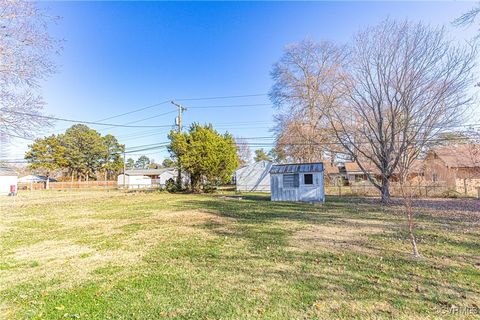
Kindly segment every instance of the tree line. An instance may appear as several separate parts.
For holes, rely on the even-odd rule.
[[[64,175],[72,180],[87,181],[90,179],[96,179],[101,174],[105,180],[113,178],[123,170],[123,153],[125,149],[124,145],[120,144],[114,136],[110,134],[103,136],[95,130],[83,124],[77,124],[66,130],[65,133],[56,135],[55,134],[42,138],[36,139],[34,143],[29,145],[24,158],[28,161],[32,169],[41,169],[48,178],[55,171],[62,171]]]
[[[130,158],[126,159],[126,169],[152,169],[167,168],[171,168],[176,166],[175,162],[171,159],[170,158],[166,158],[162,161],[161,165],[160,163],[156,163],[154,159],[152,159],[145,155],[141,155],[136,161],[132,158]]]

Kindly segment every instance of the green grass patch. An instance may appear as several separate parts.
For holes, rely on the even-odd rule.
[[[468,230],[464,219],[450,219],[447,211],[443,215],[419,208],[422,214],[418,221],[417,236],[423,259],[412,259],[404,217],[398,213],[398,208],[386,207],[347,198],[331,198],[323,205],[270,202],[267,196],[260,194],[242,196],[242,200],[225,198],[217,195],[179,195],[164,193],[123,193],[111,191],[56,192],[20,193],[17,206],[2,210],[0,245],[0,318],[5,319],[317,319],[403,319],[412,318],[423,319],[456,318],[447,311],[452,306],[471,309],[480,303],[479,226],[477,212],[467,212]]]

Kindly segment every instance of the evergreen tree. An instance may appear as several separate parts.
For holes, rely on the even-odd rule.
[[[150,160],[147,156],[143,155],[139,157],[135,163],[135,168],[140,169],[147,169],[151,161]]]
[[[46,185],[46,189],[49,189],[49,179],[53,171],[66,167],[68,161],[65,157],[65,148],[56,135],[51,135],[51,136],[35,140],[33,144],[29,145],[29,150],[26,152],[25,157],[30,163],[30,167],[33,169],[43,169],[47,178]]]
[[[220,184],[229,182],[235,169],[239,166],[235,142],[232,136],[228,133],[221,135],[210,125],[202,126],[198,124],[192,124],[187,133],[178,133],[173,131],[168,135],[171,142],[168,148],[173,158],[180,161],[182,167],[190,176],[191,187],[192,191],[197,192],[210,186],[216,186]]]
[[[118,174],[123,170],[124,162],[122,156],[125,149],[124,145],[119,144],[118,140],[111,134],[107,134],[107,135],[103,137],[104,156],[103,163],[103,168],[105,172],[105,180],[108,180],[109,175]]]
[[[135,163],[134,159],[130,158],[128,158],[126,162],[126,168],[129,169],[133,169],[135,167]]]
[[[255,162],[259,162],[264,160],[269,161],[273,160],[272,159],[269,155],[267,155],[263,149],[264,148],[255,150],[255,156],[254,158]]]

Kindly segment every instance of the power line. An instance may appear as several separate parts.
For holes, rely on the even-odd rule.
[[[207,100],[226,99],[241,98],[252,97],[265,96],[269,94],[263,93],[261,94],[252,94],[240,95],[224,96],[210,97],[192,98],[188,98],[176,99],[174,100],[181,101],[198,101]],[[96,121],[103,121],[112,119],[135,113],[169,103],[172,99],[169,99],[164,101],[143,107],[139,108],[123,113],[112,116],[98,120]],[[143,119],[146,120],[148,119]]]
[[[196,109],[200,109],[219,108],[237,108],[256,107],[269,106],[273,106],[273,105],[269,103],[264,103],[266,104],[249,104],[231,105],[222,105],[204,106],[193,106],[188,108]]]
[[[125,150],[131,151],[129,150],[131,149],[135,149],[140,148],[154,146],[167,146],[170,142],[166,141],[168,142],[164,142],[156,143],[142,145],[131,147]],[[135,150],[131,150],[133,151]]]
[[[86,124],[95,125],[106,126],[115,127],[138,128],[160,128],[171,127],[171,125],[154,125],[156,126],[149,125],[137,126],[118,124],[105,123],[89,121],[85,121],[70,119],[62,118],[47,116],[40,115],[28,113],[12,111],[3,110],[1,110],[5,112],[19,114],[34,117],[53,120],[68,122]]]
[[[105,118],[98,120],[99,121],[103,121],[112,119],[126,115],[132,114],[138,112],[152,108],[158,106],[165,104],[166,104],[171,100],[167,100],[159,103],[153,104],[148,106],[135,109],[131,111],[120,114],[119,114]]]
[[[262,93],[258,94],[254,94],[238,95],[224,96],[208,97],[194,98],[190,98],[174,99],[177,101],[191,101],[210,100],[230,99],[238,98],[255,97],[262,96],[266,96],[269,94],[265,93]]]
[[[159,114],[149,117],[133,121],[126,123],[125,124],[125,125],[129,125],[131,124],[140,122],[152,119],[166,115],[171,114],[176,112],[176,110],[173,110],[171,111]]]
[[[160,149],[168,147],[166,146],[168,145],[164,145],[162,146],[158,146],[147,148],[135,150],[129,151],[125,151],[125,154],[128,154],[136,152],[145,151]]]

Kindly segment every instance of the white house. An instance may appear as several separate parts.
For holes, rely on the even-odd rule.
[[[172,179],[176,181],[178,172],[176,168],[162,168],[158,169],[133,169],[125,171],[125,181],[124,179],[124,175],[120,174],[117,179],[118,185],[119,187],[128,186],[129,188],[133,188],[160,187],[165,187],[166,181]],[[186,179],[185,175],[182,175],[183,182],[188,184],[188,179]]]
[[[43,183],[47,182],[47,178],[46,176],[36,175],[26,175],[28,176],[24,176],[18,179],[18,183]],[[57,180],[52,178],[48,178],[49,181],[52,182],[56,182]]]
[[[152,180],[150,177],[139,175],[130,175],[126,174],[120,174],[117,179],[118,187],[122,188],[124,187],[130,189],[137,189],[150,188],[152,185]]]
[[[281,165],[273,165],[270,170],[271,188],[271,201],[293,201],[316,202],[325,202],[324,189],[324,167],[322,162],[318,163],[287,164]]]
[[[14,170],[7,167],[0,166],[0,195],[11,195],[16,193],[18,188],[17,184],[18,180],[18,176],[16,172]]]
[[[269,172],[272,166],[272,162],[263,160],[262,161],[256,162],[252,164],[246,165],[236,170],[235,173],[236,190],[244,192],[251,192],[255,191],[270,192],[270,174]]]

